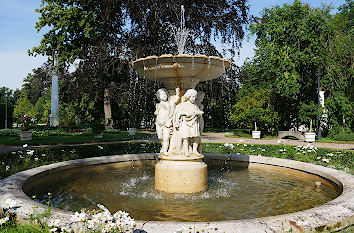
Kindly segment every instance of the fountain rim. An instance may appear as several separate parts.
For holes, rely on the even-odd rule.
[[[236,229],[240,229],[240,232],[254,232],[255,229],[265,231],[280,231],[291,227],[290,221],[294,221],[303,220],[308,222],[308,226],[304,227],[306,231],[318,227],[329,226],[333,230],[339,227],[343,227],[347,226],[354,221],[354,176],[345,172],[317,165],[296,161],[277,158],[258,156],[250,156],[230,154],[212,154],[204,153],[206,158],[222,160],[232,160],[236,161],[260,164],[278,166],[293,169],[317,175],[332,181],[342,188],[342,193],[335,199],[320,206],[305,210],[286,214],[252,219],[209,222],[214,226],[223,231],[232,232]],[[24,193],[23,187],[35,179],[64,170],[92,165],[104,164],[122,162],[129,162],[145,160],[158,160],[158,154],[150,153],[142,154],[131,154],[104,156],[60,162],[23,171],[6,178],[0,182],[0,202],[10,198],[16,200],[19,206],[16,210],[17,216],[20,221],[24,221],[29,215],[33,213],[33,206],[37,206],[39,211],[44,211],[47,207],[39,203],[36,203]],[[137,227],[152,232],[164,232],[168,229],[173,232],[182,227],[197,226],[205,226],[206,222],[179,222],[157,221],[146,222],[137,220]],[[52,219],[60,219],[63,224],[69,223],[72,212],[56,208],[52,208]]]
[[[225,69],[231,68],[230,67],[234,64],[228,60],[227,59],[216,56],[210,56],[199,54],[194,55],[186,54],[179,54],[175,55],[169,54],[163,54],[159,56],[154,55],[145,57],[143,58],[139,58],[131,62],[130,65],[133,69],[134,67],[134,65],[141,62],[149,60],[153,60],[165,58],[170,58],[174,59],[183,58],[201,58],[213,60],[218,60],[223,62],[227,64],[228,68]]]

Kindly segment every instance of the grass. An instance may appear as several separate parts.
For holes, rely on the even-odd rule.
[[[134,136],[130,136],[127,132],[120,132],[118,133],[105,133],[102,138],[96,138],[93,136],[83,136],[79,135],[71,136],[47,136],[39,137],[33,136],[31,141],[22,141],[16,136],[0,136],[0,144],[11,145],[21,145],[25,144],[38,145],[45,144],[43,145],[56,144],[75,144],[89,142],[100,142],[119,141],[123,141],[137,139],[141,139],[148,138],[151,134],[143,133],[138,133]]]
[[[3,226],[0,226],[0,232],[3,233],[48,233],[50,229],[48,227],[42,228],[41,226],[34,224],[27,224],[23,225],[19,224],[7,224]]]
[[[323,138],[319,141],[315,141],[321,143],[332,143],[347,144],[354,144],[354,141],[341,141],[333,139],[327,138]]]

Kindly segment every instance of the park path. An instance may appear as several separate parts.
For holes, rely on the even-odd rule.
[[[272,144],[277,145],[281,144],[286,145],[291,145],[296,146],[300,145],[305,146],[303,145],[308,145],[309,143],[303,141],[290,139],[260,139],[242,138],[238,138],[228,137],[224,136],[231,133],[203,133],[202,140],[202,142],[208,142],[231,143],[254,144]],[[316,147],[336,149],[347,150],[354,150],[354,143],[332,143],[319,142],[315,142],[310,144]]]
[[[310,144],[302,141],[298,140],[286,139],[262,139],[240,138],[226,137],[226,135],[231,133],[203,133],[202,138],[202,142],[215,143],[230,143],[253,144],[270,144],[279,145],[279,144],[296,146],[300,145],[304,146]],[[310,145],[317,147],[336,149],[347,150],[354,150],[354,143],[348,143],[344,144],[338,143],[329,143],[315,142]],[[26,143],[28,144],[27,150],[29,148],[36,148],[58,146],[72,146],[79,145],[102,144],[122,142],[124,141],[112,141],[108,142],[90,142],[78,144],[65,144],[43,145],[30,145],[30,142]],[[20,145],[0,145],[0,153],[3,152],[16,151],[24,148]],[[151,138],[147,139],[141,139],[137,140],[125,141],[123,142],[131,142],[135,141],[148,142],[157,142],[159,141],[156,136],[156,134],[151,134]]]

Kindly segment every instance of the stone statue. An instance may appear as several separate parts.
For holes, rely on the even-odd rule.
[[[162,88],[157,91],[156,96],[159,101],[160,101],[156,106],[156,110],[154,114],[156,115],[156,119],[155,122],[157,135],[162,145],[162,147],[160,153],[167,155],[168,149],[169,147],[170,133],[172,125],[172,121],[170,119],[170,114],[171,108],[170,104],[168,100],[168,94],[166,89]]]
[[[168,155],[168,151],[169,149],[171,136],[173,132],[172,124],[174,111],[177,103],[179,102],[180,89],[176,87],[176,90],[169,90],[167,93],[167,90],[163,88],[158,90],[156,94],[157,98],[160,102],[156,106],[156,112],[155,110],[156,119],[155,124],[158,137],[160,139],[162,146],[160,153],[164,155]]]
[[[197,91],[193,89],[188,89],[185,93],[182,98],[182,102],[176,106],[174,116],[174,120],[173,122],[174,126],[178,131],[179,136],[182,142],[182,148],[181,154],[190,157],[190,155],[195,155],[202,156],[198,151],[198,147],[200,142],[200,119],[203,113],[196,104]]]

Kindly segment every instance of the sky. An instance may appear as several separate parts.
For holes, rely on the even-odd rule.
[[[35,28],[35,24],[38,20],[39,14],[34,10],[40,8],[41,0],[0,0],[0,83],[0,87],[6,86],[11,89],[21,88],[23,81],[27,74],[32,72],[32,69],[39,67],[47,60],[47,57],[39,56],[34,57],[27,54],[27,51],[33,47],[39,45],[43,32],[38,32]],[[290,0],[249,0],[248,3],[250,6],[250,14],[259,16],[262,9],[271,7],[277,5],[282,5]],[[253,56],[254,42],[255,38],[251,37],[248,41],[246,37],[243,42],[243,46],[240,50],[240,57],[235,59],[237,65],[241,65],[246,58]],[[327,5],[331,4],[335,9],[346,2],[344,0],[303,0],[304,3],[308,3],[313,7],[319,7],[323,4]]]

